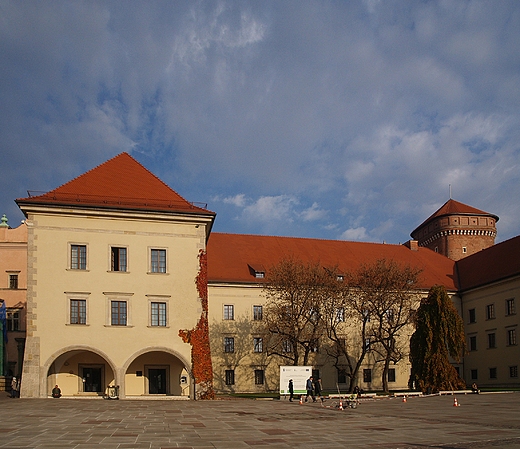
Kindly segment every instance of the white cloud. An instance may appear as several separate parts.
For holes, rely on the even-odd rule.
[[[340,238],[341,240],[356,241],[366,241],[368,240],[368,236],[365,228],[363,227],[357,227],[359,228],[354,228],[348,229],[341,234]]]

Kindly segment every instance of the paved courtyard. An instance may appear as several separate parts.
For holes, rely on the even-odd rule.
[[[0,392],[1,421],[0,426],[0,448],[51,448],[104,449],[143,448],[158,449],[181,448],[411,448],[520,448],[520,393],[509,393],[455,396],[461,407],[453,407],[453,396],[410,398],[405,403],[400,399],[365,400],[357,409],[338,410],[311,403],[301,405],[297,402],[250,400],[183,401],[165,400],[141,401],[121,400],[117,401],[72,399],[10,399]]]

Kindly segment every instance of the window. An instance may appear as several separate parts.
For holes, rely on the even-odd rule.
[[[262,353],[263,351],[263,339],[259,337],[256,337],[252,340],[254,340],[254,352],[257,353]]]
[[[6,325],[7,331],[20,331],[21,329],[21,323],[20,325],[21,317],[21,309],[7,309],[6,314]]]
[[[288,340],[284,340],[282,343],[282,352],[287,353],[292,353],[292,349],[293,350],[291,342]]]
[[[475,336],[470,336],[469,339],[469,350],[472,351],[476,351],[477,349],[477,337]]]
[[[368,383],[372,382],[371,381],[372,375],[371,369],[363,369],[363,382]]]
[[[255,271],[255,278],[264,278],[265,276],[265,272],[259,271]]]
[[[317,339],[312,339],[310,342],[310,352],[317,353],[319,350],[319,340]]]
[[[224,305],[224,312],[223,319],[226,320],[234,320],[234,306],[232,305]]]
[[[516,329],[509,329],[507,330],[508,342],[508,346],[512,346],[517,344],[516,337]]]
[[[225,384],[228,385],[234,385],[235,383],[235,375],[234,370],[225,370]]]
[[[255,377],[255,385],[263,385],[264,383],[264,370],[259,369],[255,369],[254,373]]]
[[[86,270],[87,263],[86,254],[86,245],[80,245],[74,244],[70,246],[71,251],[70,268],[78,270]]]
[[[478,380],[478,371],[477,369],[473,369],[470,371],[471,379],[472,380]]]
[[[510,366],[509,369],[509,376],[512,378],[517,378],[518,376],[518,366]]]
[[[366,338],[365,341],[365,349],[367,352],[370,351],[371,340],[370,338]]]
[[[347,383],[347,380],[346,369],[342,369],[338,368],[337,373],[338,384],[339,383]]]
[[[496,348],[496,342],[495,333],[489,333],[488,336],[488,348]]]
[[[506,315],[514,315],[516,312],[515,306],[515,302],[513,298],[506,300]]]
[[[388,373],[388,382],[394,382],[396,381],[396,377],[395,370],[394,368],[389,368]]]
[[[473,309],[469,309],[469,323],[475,323],[476,321],[476,312],[475,308],[471,308]]]
[[[166,303],[162,302],[151,302],[151,326],[161,326],[165,327],[167,325],[166,314]]]
[[[309,312],[309,320],[314,324],[318,322],[319,318],[319,314],[317,310],[313,308],[311,308]]]
[[[255,321],[259,321],[263,319],[263,306],[259,305],[255,305],[254,307],[253,305],[253,318]]]
[[[86,324],[86,300],[72,299],[70,301],[70,324],[82,324],[82,325]]]
[[[467,247],[462,247],[462,253],[465,254],[467,253]]]
[[[495,367],[491,368],[489,368],[489,378],[492,379],[496,379],[497,377],[497,368]]]
[[[336,308],[336,314],[335,312],[337,322],[344,322],[345,320],[345,309],[342,307],[338,307],[340,308]]]
[[[111,271],[115,271],[126,272],[127,270],[127,248],[121,247],[111,247]]]
[[[166,273],[166,249],[151,249],[151,273]]]
[[[490,304],[486,306],[486,317],[489,321],[489,319],[494,319],[495,317],[495,315],[494,304]]]
[[[227,353],[233,353],[234,351],[234,337],[224,337],[224,352]]]
[[[127,326],[127,301],[111,301],[111,325],[116,326]]]
[[[9,277],[9,289],[18,289],[18,274],[10,274]]]

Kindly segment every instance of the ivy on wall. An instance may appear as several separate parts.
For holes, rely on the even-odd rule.
[[[209,336],[208,311],[207,263],[207,253],[201,249],[198,256],[199,260],[199,272],[195,281],[202,308],[201,315],[195,328],[190,330],[179,330],[179,335],[185,343],[189,343],[192,347],[191,352],[192,373],[195,380],[197,399],[214,399],[215,395],[213,387],[213,376]]]

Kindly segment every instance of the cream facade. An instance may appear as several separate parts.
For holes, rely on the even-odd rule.
[[[211,220],[206,217],[116,210],[50,207],[46,205],[21,205],[27,217],[29,256],[28,265],[28,311],[27,338],[21,395],[25,397],[47,397],[57,383],[65,396],[94,396],[106,394],[108,386],[119,386],[119,397],[141,397],[151,395],[168,395],[187,398],[194,395],[191,364],[191,347],[179,338],[179,330],[194,328],[202,311],[194,280],[199,272],[198,253],[205,248],[207,228]]]

